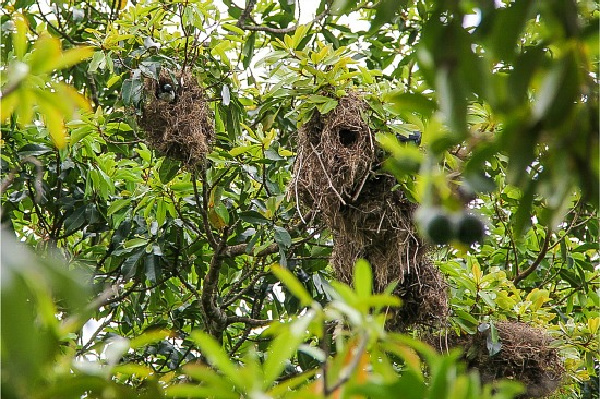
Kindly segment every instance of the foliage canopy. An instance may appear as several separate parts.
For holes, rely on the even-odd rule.
[[[512,398],[523,392],[530,397],[598,397],[598,265],[599,145],[598,140],[599,6],[592,0],[540,1],[322,0],[308,19],[308,3],[300,1],[102,1],[38,2],[3,1],[1,57],[2,179],[2,394],[9,398],[156,397],[357,397],[388,398],[402,392],[411,398]],[[422,294],[419,270],[429,270],[436,302],[417,323],[402,323],[412,300]],[[556,379],[535,381],[518,367],[546,376],[557,353]],[[35,250],[34,258],[13,237]],[[545,362],[530,353],[550,354]],[[324,145],[326,132],[334,145]]]

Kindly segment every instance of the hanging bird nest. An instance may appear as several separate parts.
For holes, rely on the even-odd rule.
[[[370,172],[374,156],[374,142],[371,130],[362,117],[367,107],[366,103],[356,94],[350,94],[338,100],[338,105],[324,116],[315,111],[311,120],[300,128],[298,135],[298,153],[290,189],[290,196],[311,208],[320,210],[325,214],[336,211],[340,205],[354,201],[360,194],[362,187]]]
[[[550,395],[562,385],[565,371],[557,348],[552,346],[553,338],[543,329],[534,328],[523,322],[505,321],[495,323],[501,345],[500,352],[490,357],[487,345],[487,337],[490,330],[472,335],[464,335],[460,336],[452,335],[445,337],[426,336],[425,340],[441,352],[445,353],[449,348],[461,347],[465,350],[468,368],[478,369],[482,382],[487,383],[502,379],[510,379],[518,381],[525,385],[526,391],[520,398],[538,398]]]
[[[188,165],[194,165],[203,161],[215,136],[206,101],[205,93],[191,73],[185,72],[172,76],[165,70],[161,68],[158,81],[148,77],[144,79],[145,93],[145,100],[142,115],[138,117],[138,123],[146,133],[145,138],[148,145],[159,152],[171,158],[179,160]],[[176,99],[170,102],[158,98],[159,87],[163,87],[166,82],[175,89]]]
[[[381,293],[389,284],[398,283],[393,293],[403,299],[403,306],[391,316],[388,328],[395,331],[405,331],[410,327],[418,324],[433,325],[441,325],[447,319],[448,311],[447,287],[441,274],[425,256],[427,249],[417,235],[413,221],[413,214],[417,206],[406,198],[401,190],[394,190],[396,183],[395,178],[388,176],[369,177],[365,183],[360,197],[354,203],[343,206],[336,212],[325,216],[325,220],[334,236],[334,245],[332,257],[332,264],[337,277],[340,281],[351,284],[354,265],[359,258],[367,259],[372,266],[374,278],[374,292]]]

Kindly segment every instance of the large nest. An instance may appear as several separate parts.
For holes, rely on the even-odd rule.
[[[171,158],[179,160],[189,165],[194,165],[200,163],[208,152],[210,144],[213,142],[215,134],[209,114],[203,89],[199,85],[196,79],[189,73],[180,73],[173,77],[165,70],[161,70],[158,81],[151,78],[145,78],[144,82],[145,90],[145,101],[142,114],[138,119],[138,123],[146,133],[146,140],[149,146]],[[176,100],[169,102],[157,97],[158,90],[166,84],[170,84],[176,92]]]
[[[326,214],[339,208],[339,204],[345,204],[357,199],[362,187],[370,172],[374,156],[374,143],[371,131],[368,125],[363,119],[363,114],[366,109],[366,103],[354,93],[340,99],[336,108],[325,115],[315,112],[311,120],[300,128],[298,140],[298,154],[294,169],[294,176],[290,188],[290,194],[297,197],[304,204],[313,209],[318,209]]]
[[[299,130],[298,155],[294,168],[295,174],[288,192],[306,206],[319,211],[334,237],[332,264],[337,277],[341,281],[351,285],[354,266],[359,258],[367,259],[373,268],[375,292],[380,293],[390,284],[398,283],[394,293],[404,299],[404,307],[392,317],[389,326],[395,330],[405,330],[413,324],[437,324],[446,319],[448,311],[446,286],[441,275],[424,256],[426,250],[415,230],[413,219],[416,206],[407,199],[402,190],[397,189],[395,177],[374,173],[379,162],[372,133],[363,115],[367,109],[367,104],[354,93],[339,100],[337,107],[324,116],[315,111],[311,120]]]
[[[487,345],[489,331],[472,335],[437,337],[429,336],[424,339],[440,351],[445,353],[449,348],[461,346],[465,350],[468,367],[478,369],[482,382],[486,383],[505,378],[515,380],[524,384],[527,392],[519,397],[524,398],[538,398],[548,396],[561,386],[564,375],[563,363],[559,355],[558,349],[552,346],[552,339],[546,331],[532,327],[525,323],[507,321],[495,323],[501,345],[500,352],[490,357]]]

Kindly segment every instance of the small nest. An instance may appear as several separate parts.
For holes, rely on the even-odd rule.
[[[404,275],[416,270],[424,254],[425,250],[414,229],[412,215],[416,207],[405,198],[401,190],[391,191],[395,184],[395,178],[387,176],[369,178],[365,183],[361,195],[354,203],[343,205],[336,210],[332,209],[324,215],[325,221],[334,235],[334,248],[332,258],[333,267],[339,280],[347,283],[351,282],[355,262],[360,258],[368,260],[373,268],[375,292],[381,292],[392,282],[404,282]]]
[[[158,81],[151,78],[144,78],[145,94],[145,102],[142,115],[138,117],[138,123],[146,133],[146,141],[150,147],[171,158],[179,160],[188,165],[195,165],[202,162],[209,151],[209,146],[213,142],[215,134],[209,114],[203,89],[198,84],[195,78],[189,73],[180,73],[174,80],[165,70],[161,70]],[[165,83],[169,83],[176,90],[177,96],[174,102],[170,102],[157,98],[158,87]]]
[[[305,205],[313,209],[320,209],[326,214],[339,208],[340,205],[356,200],[371,169],[374,156],[374,142],[370,128],[364,121],[362,116],[367,107],[363,100],[355,94],[351,94],[340,99],[336,108],[324,116],[315,111],[311,120],[300,128],[298,135],[298,154],[294,169],[294,175],[290,188],[290,196],[298,199]]]
[[[560,387],[564,376],[564,367],[557,348],[551,346],[552,339],[546,331],[532,327],[525,323],[508,321],[495,323],[502,346],[500,352],[490,357],[487,347],[487,337],[488,331],[471,335],[441,337],[426,336],[425,339],[440,352],[445,352],[450,348],[459,346],[464,348],[468,367],[478,369],[482,383],[487,383],[506,378],[519,381],[525,385],[527,392],[519,397],[524,398],[538,398],[550,395]]]

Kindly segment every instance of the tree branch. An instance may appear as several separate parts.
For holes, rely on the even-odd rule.
[[[246,6],[243,11],[236,25],[240,28],[243,28],[245,21],[249,18],[251,13],[255,6],[256,2],[256,0],[248,0]]]
[[[550,239],[551,233],[550,229],[546,228],[546,235],[544,239],[543,245],[536,259],[526,270],[521,273],[519,273],[514,277],[513,282],[516,285],[521,281],[527,277],[533,272],[535,271],[540,264],[544,258],[548,250],[549,246]]]
[[[208,272],[206,274],[203,281],[203,288],[201,296],[201,303],[206,322],[209,327],[209,331],[220,341],[222,340],[221,332],[227,324],[227,317],[222,309],[217,306],[215,299],[220,269],[223,257],[223,252],[226,246],[230,226],[226,226],[220,239],[210,263]]]

